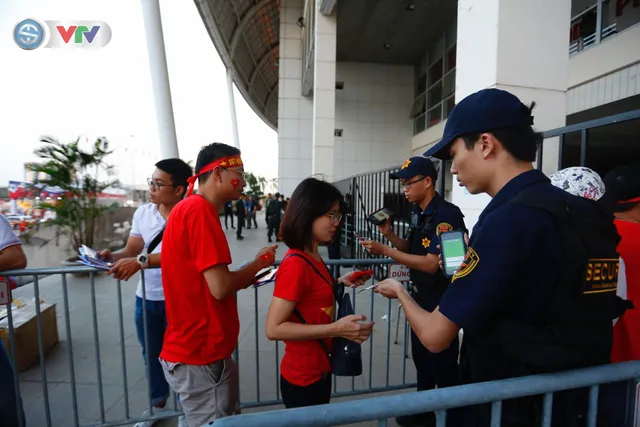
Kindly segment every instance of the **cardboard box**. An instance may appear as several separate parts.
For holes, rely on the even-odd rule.
[[[14,335],[16,348],[16,368],[18,372],[23,372],[40,361],[40,355],[38,341],[38,325],[34,303],[30,303],[20,308],[13,307],[12,313],[13,315]],[[40,305],[43,346],[45,354],[58,343],[59,338],[58,334],[56,312],[56,308],[55,304],[48,304],[44,303]],[[11,348],[9,339],[8,318],[0,319],[0,338],[5,346],[10,357],[11,357]]]

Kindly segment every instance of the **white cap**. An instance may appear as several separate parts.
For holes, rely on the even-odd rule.
[[[598,200],[605,194],[606,188],[604,183],[600,176],[592,170],[586,167],[571,167],[558,171],[550,176],[551,183],[555,186],[564,190],[573,195],[589,199]]]

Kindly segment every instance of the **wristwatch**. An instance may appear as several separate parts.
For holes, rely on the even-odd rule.
[[[137,256],[137,261],[140,265],[142,270],[148,267],[149,265],[149,257],[147,254],[143,253]]]

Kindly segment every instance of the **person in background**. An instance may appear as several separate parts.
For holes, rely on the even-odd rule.
[[[236,235],[238,240],[243,240],[242,231],[245,226],[245,222],[247,215],[247,203],[245,197],[247,196],[241,195],[239,199],[235,201],[237,221],[238,225]]]
[[[613,213],[615,218],[614,223],[621,238],[618,247],[620,258],[620,264],[617,293],[621,297],[632,302],[635,308],[627,311],[615,322],[613,332],[613,345],[611,361],[615,363],[629,361],[640,360],[640,163],[615,168],[605,176],[607,192],[602,201]],[[635,393],[628,381],[603,385],[601,401],[601,409],[608,422],[607,427],[619,427],[626,426],[633,416],[633,407],[628,407],[628,395]]]
[[[334,322],[335,299],[334,294],[335,282],[318,251],[319,246],[328,244],[333,240],[341,222],[342,215],[341,204],[342,197],[338,189],[328,183],[312,178],[307,178],[299,184],[294,192],[287,212],[284,216],[280,232],[285,243],[289,248],[276,274],[275,287],[266,322],[266,335],[271,340],[285,341],[285,353],[281,363],[280,387],[285,407],[290,408],[323,404],[329,403],[331,392],[331,366],[328,352],[332,347],[331,337],[342,337],[360,343],[369,338],[374,323],[359,323],[367,319],[362,315],[351,315]],[[355,283],[349,280],[350,273],[337,280],[347,286],[354,287],[361,285],[364,280]]]
[[[225,227],[227,230],[229,229],[228,224],[228,220],[230,217],[231,223],[231,228],[235,230],[234,223],[234,222],[233,202],[229,201],[224,205]]]
[[[16,398],[16,390],[15,386],[16,376],[11,360],[2,340],[0,340],[0,424],[4,427],[17,427],[21,425],[21,420],[25,421],[25,416],[21,397]],[[5,217],[0,214],[0,271],[6,270],[27,268],[27,260],[20,241],[16,236],[11,226]]]
[[[273,197],[271,193],[268,193],[264,200],[264,207],[263,205],[265,212],[265,222],[268,229],[269,226],[268,217],[266,213],[269,205]]]
[[[130,235],[125,247],[117,252],[102,250],[100,257],[115,263],[109,272],[114,278],[126,281],[139,271],[144,273],[144,295],[142,278],[138,281],[134,318],[138,340],[143,350],[143,357],[146,364],[145,333],[145,322],[143,316],[143,304],[146,309],[146,326],[149,362],[147,369],[151,390],[151,402],[156,411],[165,407],[170,391],[158,358],[160,354],[166,329],[166,309],[162,281],[162,272],[160,268],[151,269],[147,268],[160,266],[162,236],[169,216],[175,205],[184,198],[187,188],[187,181],[192,174],[192,168],[180,158],[163,159],[155,165],[156,169],[148,180],[150,202],[139,207],[134,213]],[[136,423],[135,427],[152,427],[154,420]],[[152,241],[155,247],[149,251]],[[148,409],[143,415],[149,415]]]
[[[371,253],[388,257],[410,268],[410,296],[425,310],[432,311],[437,307],[451,280],[444,275],[439,265],[440,243],[440,234],[449,231],[459,231],[467,233],[463,215],[459,208],[444,199],[436,190],[437,171],[432,160],[421,156],[415,156],[406,160],[400,170],[391,174],[389,178],[400,180],[400,185],[408,202],[412,203],[411,220],[410,228],[404,239],[394,233],[390,217],[384,224],[377,226],[380,232],[393,246],[370,240],[364,240],[359,243]],[[412,356],[417,372],[417,390],[421,391],[458,385],[460,381],[458,364],[459,342],[456,336],[448,348],[438,353],[429,351],[421,342],[415,332],[411,329],[411,348]],[[431,412],[395,418],[397,423],[401,427],[429,425],[435,425],[435,414]],[[449,426],[457,425],[458,412],[451,411],[446,419]]]
[[[220,221],[219,212],[227,201],[239,199],[246,184],[240,150],[227,144],[213,143],[201,149],[197,158],[194,177],[189,178],[188,197],[174,207],[165,229],[161,259],[163,270],[163,286],[166,299],[167,325],[160,360],[167,381],[179,398],[189,427],[198,427],[236,413],[239,399],[239,384],[238,367],[230,356],[238,344],[239,324],[236,293],[252,285],[258,272],[274,263],[277,246],[264,247],[250,264],[231,272],[228,267],[232,262],[229,246]],[[196,180],[200,183],[197,194],[191,194]]]
[[[252,229],[252,222],[257,230],[256,211],[256,202],[254,196],[246,196],[247,216],[247,229]]]
[[[570,194],[592,200],[597,201],[603,197],[606,191],[606,186],[602,179],[596,172],[589,168],[585,167],[571,167],[556,172],[549,176],[551,183],[555,186],[564,190]]]
[[[282,212],[284,207],[280,201],[280,193],[275,193],[274,197],[268,204],[266,212],[267,220],[268,224],[268,241],[272,243],[272,235],[275,234],[276,242],[280,242],[279,236],[279,232]]]

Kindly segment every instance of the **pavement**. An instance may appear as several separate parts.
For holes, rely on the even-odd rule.
[[[148,406],[147,383],[141,349],[135,333],[134,320],[135,292],[138,276],[121,283],[120,308],[117,282],[105,275],[96,275],[92,283],[91,277],[66,274],[69,314],[64,311],[64,295],[61,276],[48,276],[39,280],[39,295],[46,303],[56,303],[59,342],[45,357],[44,370],[37,364],[20,374],[20,385],[28,426],[49,426],[60,427],[75,426],[73,396],[74,387],[77,398],[76,406],[79,425],[131,425],[130,417],[139,416]],[[249,289],[238,293],[238,307],[241,323],[238,351],[242,404],[264,405],[258,408],[244,409],[244,413],[275,409],[283,406],[263,406],[268,402],[279,398],[278,386],[279,363],[284,353],[284,344],[269,342],[264,332],[266,315],[272,294],[273,284],[256,289]],[[398,344],[394,344],[396,320],[399,312],[397,302],[387,300],[369,291],[352,294],[356,312],[364,314],[376,322],[372,339],[363,344],[363,374],[355,378],[338,378],[335,383],[335,391],[346,392],[415,382],[415,370],[411,359],[404,356],[405,331],[403,315],[400,324]],[[261,212],[258,217],[258,229],[243,230],[244,240],[238,241],[232,228],[226,232],[235,266],[253,258],[260,249],[268,244],[264,217]],[[15,291],[13,296],[29,302],[34,297],[34,284],[29,284]],[[176,418],[157,422],[158,427],[177,426]],[[287,249],[281,242],[276,259],[282,259]],[[360,395],[333,399],[332,402],[364,398]],[[369,422],[359,426],[375,426],[378,422]],[[73,379],[69,363],[73,360]],[[412,391],[408,389],[391,393],[403,393]],[[97,328],[94,328],[94,311]],[[67,336],[67,319],[70,331]]]

